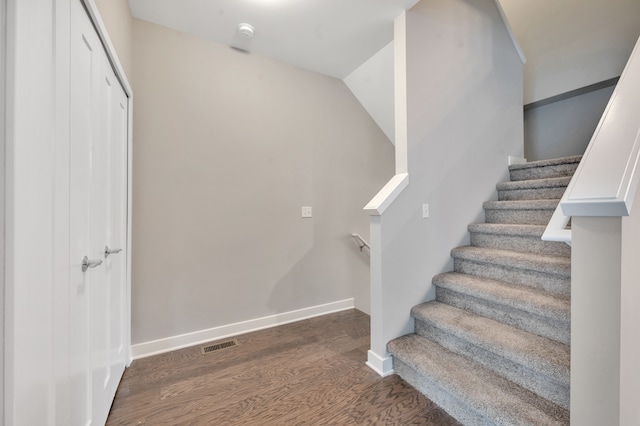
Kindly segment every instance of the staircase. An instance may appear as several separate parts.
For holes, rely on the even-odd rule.
[[[570,248],[567,244],[541,241],[541,236],[580,160],[579,156],[509,166],[511,182],[498,183],[498,200],[484,203],[486,223],[469,224],[472,246],[453,248],[454,271],[438,275],[432,279],[436,289],[436,300],[416,306],[410,311],[415,323],[415,334],[403,336],[388,343],[388,350],[393,356],[395,372],[462,423],[469,426],[488,425],[569,425],[570,365]]]

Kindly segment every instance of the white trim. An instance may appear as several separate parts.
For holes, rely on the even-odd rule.
[[[133,359],[138,359],[208,342],[216,340],[269,328],[319,316],[355,308],[354,299],[352,298],[320,305],[301,309],[250,320],[207,329],[133,345],[132,350]]]
[[[523,64],[525,64],[527,61],[526,57],[514,33],[511,25],[505,13],[499,0],[494,0],[494,4],[495,4],[511,39],[514,46]]]
[[[127,170],[127,230],[126,241],[127,247],[126,270],[126,279],[125,334],[125,344],[129,347],[126,351],[126,365],[129,366],[132,360],[131,345],[131,310],[132,256],[132,226],[133,222],[132,215],[133,205],[132,201],[133,159],[133,98],[131,95],[128,99],[128,125]]]
[[[564,215],[560,205],[558,205],[551,218],[541,238],[544,241],[548,241],[563,242],[571,246],[571,241],[572,237],[571,230],[567,228],[570,218]]]
[[[508,156],[508,165],[514,165],[525,164],[527,163],[527,159],[523,157],[512,156]]]
[[[403,173],[394,175],[388,182],[363,209],[371,215],[379,216],[383,214],[384,212],[391,204],[409,184],[409,173]]]
[[[4,355],[5,347],[4,343],[5,305],[4,295],[5,291],[5,281],[4,277],[5,265],[5,175],[6,166],[5,151],[6,147],[5,134],[5,107],[6,103],[5,84],[5,74],[6,62],[5,58],[6,36],[6,0],[0,0],[0,130],[0,228],[0,305],[2,312],[0,312],[0,419],[0,423],[5,424],[4,411],[4,399],[5,395],[4,390]]]
[[[81,0],[88,12],[88,14],[97,32],[106,52],[110,62],[114,68],[115,74],[120,81],[127,96],[131,99],[133,92],[129,83],[121,63],[117,55],[116,50],[112,43],[105,25],[99,13],[99,10],[94,1],[95,0]]]
[[[367,366],[373,370],[382,377],[385,377],[394,374],[393,365],[393,360],[391,356],[389,356],[382,358],[372,351],[370,349],[368,352],[368,360],[366,363]]]
[[[408,173],[408,107],[407,76],[407,33],[406,28],[407,16],[407,12],[403,11],[394,21],[394,44],[393,48],[394,58],[394,106],[395,150],[395,160],[396,174],[404,173]]]

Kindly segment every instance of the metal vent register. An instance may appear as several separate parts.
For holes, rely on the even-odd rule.
[[[225,341],[210,345],[202,347],[202,353],[205,354],[216,351],[236,346],[238,345],[237,340],[234,339],[232,340]]]

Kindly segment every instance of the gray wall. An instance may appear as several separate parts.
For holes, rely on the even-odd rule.
[[[517,0],[499,0],[528,59],[524,67],[524,103],[528,104],[616,77],[620,75],[640,34],[640,1],[634,0],[533,0],[529,1]]]
[[[544,100],[611,79],[620,75],[640,34],[640,2],[627,0],[567,0],[563,1],[549,0],[526,1],[516,0],[499,0],[527,59],[524,69],[524,105]],[[610,87],[536,108],[525,112],[525,156],[530,161],[582,154],[588,143],[611,94],[614,87]]]
[[[531,109],[524,112],[525,146],[525,157],[531,161],[563,157],[583,154],[607,105],[615,86],[612,86]]]
[[[523,156],[522,91],[522,64],[496,7],[492,0],[423,0],[406,13],[406,70],[396,68],[396,84],[406,77],[407,114],[405,123],[397,115],[396,136],[401,126],[407,126],[407,141],[396,138],[396,154],[407,150],[409,185],[371,228],[372,238],[379,242],[381,249],[379,260],[372,255],[372,280],[375,272],[381,274],[380,307],[372,306],[372,351],[381,358],[385,357],[387,341],[412,330],[413,322],[408,314],[412,305],[435,297],[431,281],[434,275],[451,269],[450,249],[468,242],[467,224],[483,219],[482,202],[496,197],[495,184],[507,177],[508,156]],[[422,203],[430,203],[430,218],[422,219]],[[401,53],[404,49],[396,44],[395,51]],[[396,114],[403,109],[396,106]]]
[[[134,19],[134,104],[132,340],[134,344],[355,297],[358,309],[369,310],[369,261],[349,238],[352,231],[368,236],[368,220],[362,208],[393,173],[393,147],[342,81],[305,71],[298,68]],[[313,206],[313,219],[301,219],[299,210],[304,205]]]
[[[394,59],[393,42],[392,41],[346,77],[343,80],[363,106],[369,113],[392,143],[395,139],[394,94]]]

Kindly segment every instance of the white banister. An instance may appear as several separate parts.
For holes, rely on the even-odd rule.
[[[567,216],[629,216],[636,191],[640,180],[640,43],[637,43],[623,72],[591,141],[561,203],[563,213]]]
[[[562,241],[571,244],[571,232],[566,226],[571,216],[626,216],[630,214],[637,188],[640,182],[640,114],[640,40],[635,47],[580,163],[542,238],[548,241]]]
[[[564,215],[559,203],[542,236],[542,240],[547,241],[551,241],[564,242],[571,246],[571,229],[567,228],[570,218]]]
[[[640,425],[640,407],[637,402],[640,391],[640,348],[637,329],[640,319],[640,264],[637,259],[640,248],[640,210],[633,208],[634,199],[640,197],[640,40],[633,52],[583,158],[560,203],[563,215],[572,216],[571,291],[571,423],[582,426],[598,426],[603,424],[628,425]]]
[[[377,216],[381,215],[391,204],[397,197],[408,185],[409,181],[409,177],[408,173],[401,173],[393,176],[388,182],[374,197],[364,208],[370,215]]]

